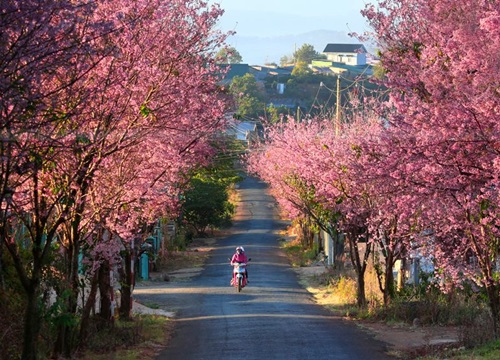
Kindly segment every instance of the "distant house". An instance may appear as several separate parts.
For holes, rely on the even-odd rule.
[[[276,86],[275,91],[279,94],[283,95],[285,88],[285,81],[291,76],[292,70],[276,66],[261,66],[255,65],[250,67],[250,73],[254,75],[255,79],[260,83],[264,83],[266,79],[272,78],[276,82]]]
[[[234,119],[233,114],[229,112],[226,116],[228,120],[229,126],[227,130],[226,129],[226,134],[231,136],[238,140],[246,142],[250,141],[257,136],[258,131],[258,127],[256,121],[241,121]]]
[[[332,75],[341,74],[345,77],[355,77],[360,75],[371,76],[373,73],[372,65],[367,62],[367,52],[365,48],[362,44],[328,44],[325,48],[323,53],[328,59],[318,60],[313,60],[309,66],[314,73],[318,73],[326,75]]]
[[[341,74],[345,77],[355,77],[361,75],[369,76],[373,75],[373,67],[371,64],[359,65],[348,65],[344,63],[330,61],[324,60],[313,60],[309,66],[309,67],[314,73],[318,73],[326,75],[332,75]]]
[[[226,69],[228,68],[226,75],[225,73],[223,77],[221,75],[221,79],[218,84],[225,85],[229,85],[234,77],[239,76],[241,77],[250,72],[250,66],[247,64],[219,64],[219,65],[222,69]]]
[[[338,63],[342,63],[348,65],[356,66],[361,65],[366,65],[367,51],[363,44],[327,44],[323,52],[326,56],[327,60]]]
[[[275,66],[259,66],[255,65],[250,67],[250,71],[255,77],[257,81],[261,81],[268,77],[272,76],[277,78],[290,76],[293,69],[284,68]]]
[[[266,106],[281,107],[279,108],[295,109],[303,105],[303,101],[297,100],[299,99],[292,98],[272,97],[272,99],[271,97],[266,105]]]

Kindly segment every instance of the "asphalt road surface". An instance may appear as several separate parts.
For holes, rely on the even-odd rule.
[[[143,303],[152,302],[167,310],[174,309],[176,313],[176,332],[169,346],[156,358],[164,360],[182,360],[269,359],[361,359],[365,360],[390,359],[385,353],[385,344],[376,341],[353,324],[333,316],[325,309],[313,302],[308,292],[299,285],[296,274],[291,268],[278,243],[279,231],[284,226],[276,216],[275,202],[267,193],[265,184],[253,178],[247,178],[240,184],[241,200],[238,217],[234,224],[232,235],[218,241],[202,273],[189,282],[161,285],[135,297]],[[252,259],[248,268],[250,284],[239,293],[229,285],[232,268],[227,262],[237,245],[243,245],[247,254]]]

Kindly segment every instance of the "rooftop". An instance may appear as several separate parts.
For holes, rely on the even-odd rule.
[[[346,44],[330,43],[332,44],[327,44],[327,45],[324,50],[323,53],[367,53],[367,51],[363,44]]]

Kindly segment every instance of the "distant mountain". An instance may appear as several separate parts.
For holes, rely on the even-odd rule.
[[[318,30],[296,35],[291,35],[272,37],[256,37],[240,36],[236,35],[228,39],[228,43],[236,48],[243,58],[243,62],[252,65],[261,65],[273,62],[279,64],[281,58],[285,55],[290,56],[299,48],[304,44],[312,44],[316,51],[321,53],[328,43],[360,43],[355,39],[348,36],[347,33],[338,31]]]

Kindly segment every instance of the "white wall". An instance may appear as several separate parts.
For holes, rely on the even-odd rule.
[[[328,53],[326,58],[330,61],[338,62],[346,64],[355,66],[358,65],[366,65],[366,54],[362,53],[354,54],[356,53],[348,53],[350,54],[342,53]]]
[[[329,257],[327,259],[327,264],[329,265],[333,265],[334,261],[334,248],[333,244],[334,244],[332,237],[326,232],[323,230],[321,230],[321,236],[324,242],[324,245],[325,255]]]

